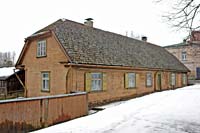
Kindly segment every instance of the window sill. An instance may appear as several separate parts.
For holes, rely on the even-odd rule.
[[[50,90],[41,90],[41,92],[48,93],[50,93]]]
[[[36,58],[44,58],[48,56],[46,55],[42,56],[36,56]]]
[[[130,89],[131,90],[132,89],[136,89],[136,87],[129,87],[125,89]]]
[[[87,93],[98,93],[105,92],[105,90],[92,90]]]
[[[154,87],[152,85],[150,86],[146,86],[146,88],[149,88]]]

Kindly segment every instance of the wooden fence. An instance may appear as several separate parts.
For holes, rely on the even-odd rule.
[[[79,93],[67,94],[53,96],[49,96],[30,98],[15,99],[9,100],[4,100],[0,101],[0,131],[3,132],[10,132],[8,133],[17,132],[26,132],[45,127],[65,121],[69,120],[86,115],[87,115],[88,110],[87,95],[85,92],[77,92]]]

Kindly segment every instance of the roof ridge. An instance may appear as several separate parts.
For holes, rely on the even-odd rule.
[[[157,45],[149,42],[146,42],[136,38],[132,38],[125,35],[119,34],[121,33],[116,33],[114,32],[101,29],[100,28],[92,27],[94,30],[98,30],[112,34],[123,37],[133,40],[138,41],[143,43],[147,43],[147,44],[156,46],[161,47]],[[77,24],[84,26],[85,26],[85,24],[78,22],[67,19],[64,20],[70,22]],[[61,21],[63,20],[61,19],[60,19]],[[91,28],[90,26],[89,28]]]
[[[48,25],[44,27],[32,34],[33,35],[39,33],[43,31],[49,27],[53,26],[55,24],[60,21],[62,20],[60,19],[57,20]]]
[[[150,42],[146,42],[136,38],[132,38],[121,34],[120,33],[116,33],[114,32],[101,29],[100,28],[92,27],[93,31],[94,30],[97,30],[111,34],[112,34],[122,37],[136,41],[137,41],[148,44],[148,45],[152,45],[156,46],[161,47],[161,46],[154,44]],[[54,25],[59,22],[65,22],[66,21],[76,24],[83,26],[87,26],[85,24],[71,20],[63,18],[61,19],[59,19],[56,21],[41,29],[34,33],[35,34],[40,32],[48,28],[49,27],[53,26]],[[87,27],[90,28],[91,28],[91,27]]]

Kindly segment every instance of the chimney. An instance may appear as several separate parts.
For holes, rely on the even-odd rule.
[[[85,19],[85,20],[84,24],[89,27],[93,27],[93,21],[92,20],[94,19],[90,18],[89,18]]]
[[[147,42],[147,37],[146,36],[142,36],[141,39],[142,41]]]

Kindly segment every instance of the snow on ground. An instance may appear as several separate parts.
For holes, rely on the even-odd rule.
[[[149,95],[138,98],[132,99],[119,104],[114,104],[113,106],[109,106],[104,110],[89,116],[84,117],[73,120],[44,129],[36,131],[34,132],[37,133],[91,133],[134,133],[132,132],[139,133],[200,133],[200,85],[194,85],[179,89],[154,93]]]
[[[3,76],[9,76],[13,74],[15,72],[12,70],[16,68],[14,67],[3,67],[5,68],[0,68],[0,77]]]

